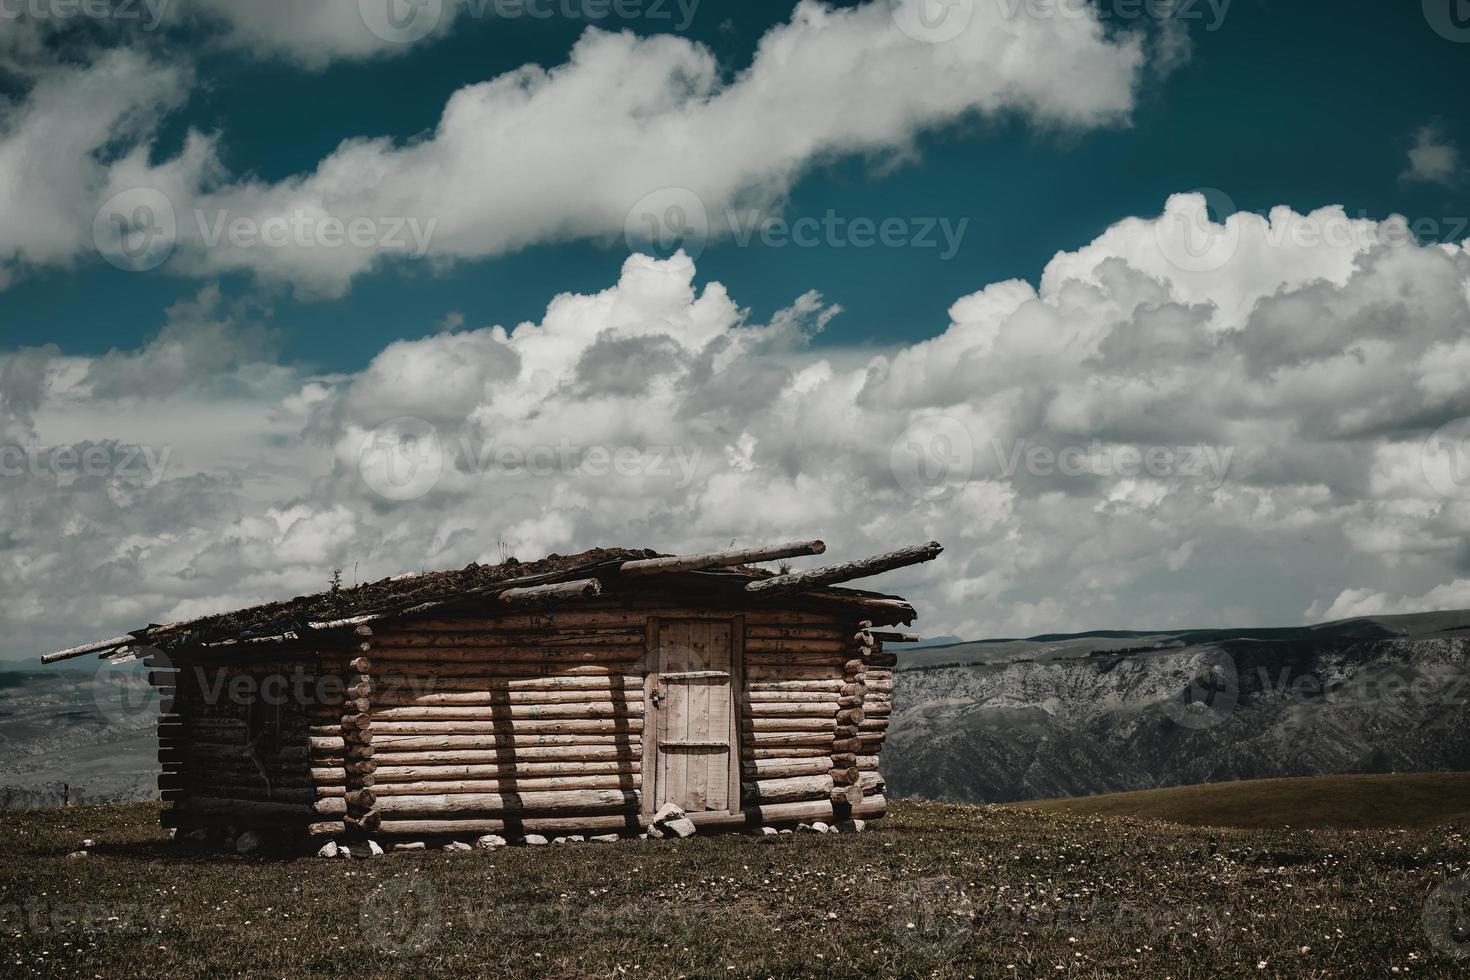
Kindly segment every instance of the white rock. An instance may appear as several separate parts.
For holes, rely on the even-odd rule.
[[[795,829],[799,832],[813,832],[814,830],[812,825],[805,823],[799,823]]]
[[[582,835],[569,835],[566,839],[567,842],[572,843],[584,843],[587,839]]]
[[[352,858],[364,859],[381,856],[384,852],[380,846],[374,841],[369,840],[365,843],[356,843],[347,846],[346,851]]]
[[[606,843],[617,842],[620,838],[618,834],[604,834],[590,837],[588,841],[600,843]]]
[[[684,810],[676,804],[672,802],[668,802],[661,806],[655,814],[653,820],[653,824],[663,824],[670,821],[684,818],[686,815]]]
[[[650,824],[646,829],[643,837],[655,839],[660,839],[665,836],[664,832],[656,825]]]
[[[84,849],[92,848],[96,846],[96,839],[84,839],[81,843],[81,847]]]
[[[839,822],[834,825],[834,829],[844,833],[862,833],[866,828],[866,824],[864,820],[858,819],[848,819]]]
[[[396,843],[392,845],[392,850],[396,852],[401,852],[422,851],[426,850],[426,843],[421,841],[411,842]]]
[[[777,835],[778,831],[776,828],[768,826],[760,826],[754,833],[763,836]]]
[[[367,845],[368,851],[371,856],[382,856],[384,852],[380,845],[376,841],[368,840]]]
[[[669,821],[664,824],[664,830],[668,833],[681,838],[686,838],[694,835],[697,831],[695,824],[687,818],[681,818]]]
[[[259,834],[253,831],[245,831],[236,839],[235,848],[238,854],[252,854],[261,847],[263,840]]]
[[[89,857],[88,851],[83,850],[72,852],[67,855],[67,859],[83,859]]]
[[[831,829],[827,823],[820,821],[816,821],[811,825],[811,830],[818,833],[828,833]]]
[[[461,841],[452,841],[443,845],[443,850],[447,852],[468,852],[472,850],[471,844]]]
[[[335,858],[339,856],[339,845],[334,841],[329,841],[318,850],[317,856],[323,858]]]
[[[791,834],[794,832],[788,828],[783,829],[779,830],[779,834],[786,835]]]
[[[547,838],[541,835],[533,834],[526,835],[520,839],[520,843],[525,846],[543,846],[548,844]]]
[[[502,847],[507,846],[508,842],[505,838],[499,835],[491,834],[487,834],[478,838],[475,843],[476,848],[484,850],[491,850]]]

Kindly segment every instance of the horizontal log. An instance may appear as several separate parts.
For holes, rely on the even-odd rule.
[[[779,746],[829,747],[833,745],[833,735],[829,732],[809,732],[793,733],[755,732],[745,736],[741,741],[758,748],[767,748]]]
[[[812,702],[808,701],[790,701],[768,702],[750,700],[745,704],[744,713],[747,717],[816,717],[830,721],[838,710],[835,701]]]
[[[413,735],[503,735],[507,737],[549,734],[613,735],[623,733],[642,733],[644,718],[635,716],[610,716],[575,719],[506,719],[490,721],[456,720],[436,721],[424,720],[379,722],[374,726],[373,741],[376,746],[386,745],[384,736]]]
[[[419,796],[389,796],[380,801],[378,809],[385,819],[430,815],[453,815],[465,818],[523,812],[542,814],[560,812],[594,813],[638,808],[641,794],[636,790],[572,790],[560,792],[494,793],[478,794],[438,794]]]
[[[831,734],[833,730],[833,720],[830,716],[826,717],[742,717],[741,722],[742,730],[746,732],[764,733],[777,732],[795,733],[806,732],[825,732]]]
[[[836,695],[845,683],[840,676],[831,675],[814,678],[779,678],[765,679],[753,678],[747,669],[747,690],[753,693],[768,692],[776,693],[807,692],[826,692]]]
[[[795,758],[785,757],[768,759],[742,761],[742,777],[747,780],[819,775],[830,772],[831,761],[829,756],[819,756],[810,758]]]
[[[756,805],[793,802],[829,796],[834,784],[829,774],[765,779],[742,782],[742,799]]]
[[[852,653],[852,643],[841,639],[783,638],[748,638],[746,642],[746,652],[763,653],[798,653],[803,652],[829,654]]]
[[[482,666],[470,665],[461,669],[436,668],[433,672],[417,673],[411,668],[408,673],[399,672],[379,674],[375,678],[375,702],[385,697],[430,696],[462,692],[491,692],[635,691],[642,692],[643,678],[641,674],[604,673],[588,676],[507,676],[494,674]]]
[[[447,795],[452,794],[480,794],[560,792],[570,790],[641,789],[641,773],[614,773],[601,775],[561,776],[538,778],[513,778],[485,780],[439,780],[382,784],[375,789],[378,797]]]
[[[746,592],[762,595],[805,590],[879,574],[883,572],[932,560],[943,551],[939,542],[932,542],[854,561],[780,575],[748,583],[745,587]]]
[[[886,801],[884,796],[879,795],[865,797],[861,804],[851,807],[851,815],[856,818],[871,819],[877,819],[883,817],[886,812]]]
[[[505,735],[481,734],[389,735],[376,737],[374,748],[379,757],[403,751],[419,751],[432,749],[495,750],[507,755],[525,749],[545,747],[629,745],[642,742],[637,733],[553,733]]]
[[[383,665],[385,673],[399,676],[408,675],[435,680],[462,677],[502,681],[526,678],[557,678],[625,676],[629,673],[628,664],[619,660],[606,663],[581,663],[489,661],[478,655],[463,661],[447,662],[442,660],[428,661],[412,659],[398,660]],[[381,684],[380,675],[374,675],[375,684]]]
[[[376,772],[376,779],[382,784],[455,780],[486,780],[533,779],[560,776],[584,776],[638,774],[641,770],[641,762],[634,757],[607,761],[591,762],[578,761],[510,762],[499,764],[452,764],[397,766],[383,766]]]
[[[804,745],[757,745],[743,744],[741,748],[742,758],[756,761],[774,759],[807,758],[828,758],[831,753],[830,746]]]
[[[562,647],[584,648],[637,645],[644,643],[643,626],[567,629],[460,631],[423,631],[407,630],[385,634],[375,644],[377,651],[419,650],[449,647],[496,649],[503,648],[526,649],[556,649]]]
[[[879,755],[857,755],[855,761],[856,766],[863,771],[877,771],[879,768]]]
[[[779,703],[822,704],[826,710],[836,710],[839,698],[834,691],[774,691],[759,689],[745,691],[745,702],[752,704],[775,704]]]
[[[571,720],[613,719],[644,716],[645,703],[642,699],[619,702],[606,700],[543,704],[467,706],[463,705],[382,707],[375,710],[372,716],[382,732],[382,723],[404,721],[434,721]]]
[[[499,819],[384,819],[377,833],[384,837],[420,838],[477,836],[484,834],[503,834],[510,836],[532,833],[548,835],[581,833],[587,831],[638,833],[641,829],[637,813],[622,814],[572,815]]]
[[[601,583],[596,579],[590,578],[550,584],[507,589],[497,594],[496,598],[505,605],[532,606],[542,603],[584,598],[598,595],[601,591]]]
[[[580,744],[561,746],[496,747],[492,745],[467,749],[429,750],[404,749],[396,746],[385,748],[377,757],[378,773],[405,766],[496,766],[526,762],[592,762],[637,759],[641,756],[641,739],[618,743],[608,740],[596,745]]]
[[[405,664],[419,664],[430,665],[476,663],[498,670],[501,665],[548,665],[569,666],[593,663],[626,664],[639,660],[646,652],[645,644],[640,642],[594,647],[562,647],[540,646],[510,647],[457,647],[401,648],[378,650],[375,655],[384,670],[402,670]]]
[[[374,697],[373,702],[374,708],[425,707],[482,707],[514,705],[573,705],[597,703],[632,705],[643,705],[643,691],[640,683],[638,688],[612,690],[524,691],[458,691],[433,694],[391,693]]]
[[[745,671],[748,682],[754,686],[773,681],[819,681],[842,680],[841,664],[836,662],[829,664],[815,666],[809,665],[784,665],[757,663],[747,660]]]
[[[847,636],[846,632],[838,626],[818,625],[780,625],[774,626],[746,625],[746,641],[774,639],[809,640],[822,640],[841,641]]]
[[[623,563],[618,570],[621,575],[632,577],[691,571],[716,567],[723,567],[825,553],[825,544],[819,540],[814,540],[742,549],[735,549],[691,555],[632,560]]]
[[[765,824],[777,824],[829,820],[835,811],[829,798],[815,801],[753,805],[743,809],[750,821]]]

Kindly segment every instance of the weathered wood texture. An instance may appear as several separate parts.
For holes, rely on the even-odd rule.
[[[544,611],[522,605],[500,613],[365,625],[337,650],[259,647],[259,664],[210,655],[161,666],[149,679],[171,699],[160,728],[161,788],[175,805],[164,820],[179,827],[217,823],[294,828],[306,833],[372,836],[635,829],[664,801],[677,802],[701,825],[717,827],[882,814],[877,758],[890,711],[892,659],[853,613],[778,606],[784,599],[734,611],[601,597]],[[239,677],[248,688],[266,667],[298,677],[308,690],[330,689],[268,715],[217,693]],[[259,744],[263,718],[276,736],[265,752]]]

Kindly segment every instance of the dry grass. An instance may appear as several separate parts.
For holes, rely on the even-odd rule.
[[[168,843],[154,826],[155,807],[135,805],[0,814],[0,962],[7,976],[151,977],[156,976],[754,976],[1199,977],[1447,976],[1460,969],[1451,925],[1425,927],[1426,897],[1467,872],[1470,845],[1461,829],[1346,831],[1204,831],[1141,821],[977,806],[899,803],[879,830],[856,836],[802,835],[576,845],[467,854],[411,853],[364,861],[217,856]],[[86,836],[100,839],[90,859],[65,858]]]
[[[1188,825],[1251,828],[1296,827],[1330,829],[1364,829],[1394,827],[1430,827],[1445,823],[1470,824],[1470,773],[1416,773],[1343,775],[1239,781],[1013,804],[1009,806],[1089,816],[1141,817]]]

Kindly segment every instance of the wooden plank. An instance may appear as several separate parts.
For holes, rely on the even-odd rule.
[[[728,738],[726,804],[730,811],[739,811],[741,807],[741,785],[740,746],[741,732],[739,723],[746,706],[744,671],[744,649],[746,629],[744,616],[735,616],[731,624],[729,655],[730,659],[730,714]]]
[[[793,557],[821,554],[825,552],[825,544],[819,540],[743,549],[736,549],[684,556],[675,556],[627,561],[619,567],[619,572],[625,576],[652,575],[730,566]]]
[[[642,748],[642,758],[650,761],[648,775],[651,785],[644,784],[641,802],[641,819],[644,824],[650,823],[662,794],[657,745],[662,721],[660,708],[654,704],[652,695],[657,690],[659,681],[659,654],[660,622],[657,616],[648,616],[645,622],[645,640],[647,661],[654,668],[646,673],[642,684],[645,703],[645,716],[649,721],[644,728]]]

